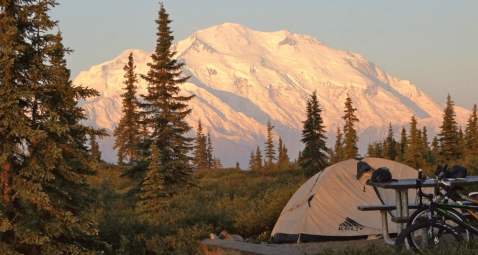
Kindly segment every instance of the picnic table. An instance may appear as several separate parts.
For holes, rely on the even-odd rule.
[[[394,241],[390,239],[388,228],[388,224],[387,211],[396,209],[397,213],[397,217],[392,217],[392,221],[399,224],[398,234],[404,229],[404,225],[407,221],[409,216],[409,209],[416,209],[420,206],[417,204],[410,204],[408,200],[408,190],[417,188],[417,179],[402,179],[400,180],[385,182],[373,182],[369,179],[366,184],[373,187],[387,189],[394,189],[396,196],[396,205],[377,205],[359,206],[357,210],[365,211],[380,210],[382,217],[382,231],[384,240],[389,244],[394,245]],[[453,186],[469,186],[478,184],[478,176],[469,176],[465,178],[453,179],[443,179],[443,181],[448,182]],[[435,187],[437,183],[435,179],[426,179],[421,186],[424,187]]]

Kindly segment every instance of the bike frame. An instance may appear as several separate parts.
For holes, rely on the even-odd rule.
[[[478,210],[478,205],[462,205],[458,204],[440,203],[431,201],[429,205],[429,210],[428,221],[434,222],[437,220],[433,217],[435,214],[443,216],[444,218],[452,221],[476,235],[478,235],[478,229],[472,226],[471,225],[470,223],[462,221],[461,219],[457,218],[448,212],[447,213],[447,209],[451,209],[472,210]]]
[[[440,194],[445,196],[444,202],[433,202],[433,195],[426,194],[422,192],[422,188],[423,178],[417,179],[417,184],[419,199],[419,203],[425,206],[427,205],[423,204],[422,197],[426,197],[430,202],[428,206],[429,207],[428,218],[427,220],[430,222],[435,222],[436,220],[434,216],[435,214],[443,216],[444,218],[452,221],[476,235],[478,235],[478,229],[472,226],[467,222],[460,220],[462,219],[457,218],[448,212],[447,209],[454,209],[467,210],[471,216],[478,219],[477,215],[471,211],[474,210],[478,210],[478,201],[472,199],[466,196],[461,195],[453,190],[449,186],[448,184],[444,182],[437,178],[437,185],[434,192],[436,195]],[[477,205],[464,205],[459,202],[464,200],[473,202]],[[439,190],[440,183],[445,186],[444,191],[447,193],[442,194]],[[456,202],[452,204],[448,203],[449,198],[450,199]]]

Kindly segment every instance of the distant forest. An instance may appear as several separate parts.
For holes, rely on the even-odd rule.
[[[0,251],[4,254],[196,254],[198,241],[222,230],[241,235],[249,242],[268,241],[273,227],[282,209],[292,195],[307,179],[332,164],[358,156],[356,124],[359,120],[351,99],[348,95],[344,105],[344,126],[337,128],[337,139],[333,148],[326,147],[326,133],[316,92],[308,97],[302,133],[304,148],[293,163],[289,158],[287,147],[279,136],[276,150],[271,122],[267,123],[267,141],[251,152],[248,171],[242,171],[238,162],[235,168],[223,168],[220,160],[216,158],[209,133],[205,134],[199,120],[195,138],[185,136],[193,128],[184,120],[193,110],[187,104],[194,96],[180,96],[181,85],[190,79],[181,73],[183,64],[175,60],[172,45],[174,39],[170,26],[171,21],[162,3],[159,7],[157,26],[157,44],[146,75],[137,75],[132,52],[124,69],[123,116],[114,132],[118,164],[103,163],[96,139],[107,136],[106,130],[93,128],[80,124],[86,117],[77,100],[98,96],[98,91],[72,84],[64,56],[72,51],[63,45],[61,32],[57,32],[58,22],[51,20],[48,12],[58,4],[56,0],[29,1],[9,0],[0,2],[0,83]],[[395,141],[391,123],[387,138],[368,145],[367,156],[395,160],[430,174],[438,164],[461,164],[468,168],[469,174],[478,174],[478,121],[476,104],[464,130],[455,121],[454,104],[449,95],[440,132],[429,145],[426,126],[418,130],[416,118],[411,115],[410,130],[402,129],[400,141]],[[139,79],[148,82],[147,95],[135,95]]]

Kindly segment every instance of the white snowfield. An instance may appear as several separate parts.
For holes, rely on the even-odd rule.
[[[360,153],[364,154],[369,142],[381,140],[387,135],[389,122],[393,125],[397,140],[404,125],[409,131],[409,123],[412,115],[416,116],[420,128],[427,125],[429,140],[439,131],[443,116],[444,106],[437,103],[409,81],[399,79],[388,74],[359,54],[330,48],[311,36],[293,34],[286,30],[274,32],[258,32],[238,24],[225,23],[195,33],[188,38],[174,45],[177,61],[184,62],[183,73],[190,76],[189,82],[181,86],[183,95],[195,94],[195,98],[189,104],[193,110],[187,121],[194,128],[193,137],[199,118],[206,133],[211,132],[215,156],[220,158],[224,166],[235,166],[236,161],[240,163],[242,169],[246,169],[251,151],[258,146],[264,151],[267,120],[272,120],[276,140],[281,136],[293,160],[303,147],[301,140],[302,123],[305,119],[306,100],[313,91],[317,91],[318,99],[323,110],[322,114],[329,138],[328,146],[332,147],[335,140],[337,126],[343,127],[344,104],[348,93],[351,97],[360,121],[357,125]],[[107,129],[111,133],[121,117],[124,74],[123,68],[130,52],[133,52],[137,73],[146,75],[152,52],[134,49],[125,51],[116,58],[81,72],[72,83],[96,89],[102,95],[81,103],[88,117],[87,124]],[[115,138],[111,137],[99,141],[104,160],[116,163],[116,152],[111,149]],[[464,127],[471,111],[455,106],[457,122]],[[139,78],[138,94],[146,94],[147,83]],[[443,98],[447,97],[447,91],[443,91]]]

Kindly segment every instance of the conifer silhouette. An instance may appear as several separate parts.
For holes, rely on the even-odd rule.
[[[70,73],[66,66],[65,54],[72,51],[63,46],[61,33],[52,33],[57,25],[57,21],[51,21],[48,11],[58,4],[55,0],[33,1],[8,0],[0,2],[0,140],[0,253],[5,254],[85,254],[90,252],[94,238],[98,233],[96,221],[88,214],[93,205],[93,194],[85,178],[95,173],[92,169],[94,161],[86,143],[89,136],[106,136],[105,130],[96,130],[82,125],[81,121],[86,119],[84,112],[77,104],[77,100],[97,96],[98,91],[71,84]]]
[[[322,110],[317,99],[316,91],[314,91],[307,103],[306,112],[307,118],[303,123],[302,139],[300,140],[305,144],[305,148],[302,150],[300,165],[308,175],[312,175],[326,168],[328,164],[326,141],[327,138],[325,128],[321,114]]]
[[[135,160],[139,159],[138,145],[140,141],[141,135],[140,115],[139,108],[140,104],[136,98],[137,84],[138,82],[137,75],[134,71],[136,67],[133,58],[133,53],[131,52],[128,58],[128,62],[123,69],[125,72],[124,78],[125,78],[124,84],[126,85],[124,89],[125,92],[121,95],[123,99],[122,102],[122,117],[114,131],[114,135],[116,139],[113,149],[117,149],[118,160],[118,164],[123,164],[126,158],[130,164]]]

